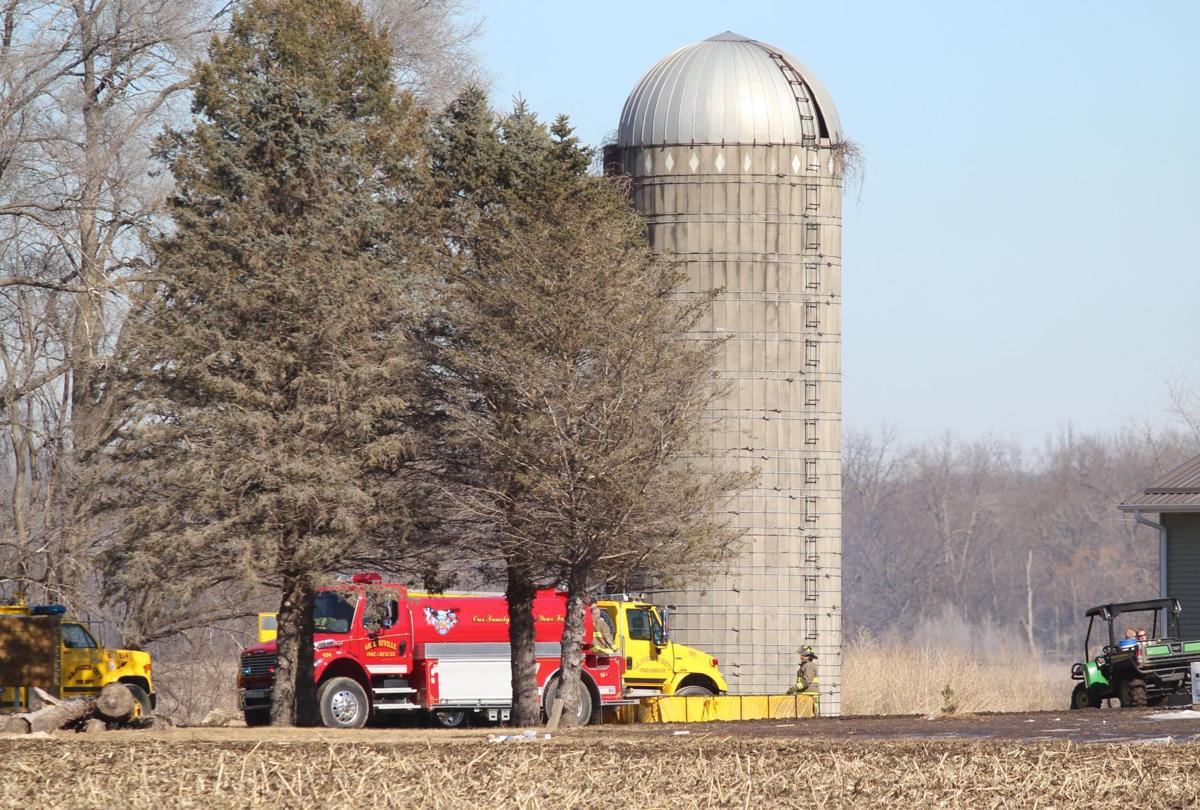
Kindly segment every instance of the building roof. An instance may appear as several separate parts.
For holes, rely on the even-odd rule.
[[[1120,509],[1127,511],[1166,512],[1200,512],[1200,456],[1197,456],[1167,474],[1119,505]]]
[[[618,131],[618,146],[629,147],[687,144],[802,144],[825,136],[838,143],[843,137],[837,112],[825,88],[802,62],[773,46],[728,31],[711,38],[682,47],[660,60],[637,84],[625,103]]]

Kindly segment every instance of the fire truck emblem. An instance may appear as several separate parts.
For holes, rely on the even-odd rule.
[[[455,611],[451,609],[434,610],[426,605],[424,612],[426,623],[434,628],[439,635],[445,635],[457,625],[457,617]]]

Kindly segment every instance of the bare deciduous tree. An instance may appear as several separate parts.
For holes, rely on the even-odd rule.
[[[473,18],[472,5],[464,0],[358,0],[369,20],[380,26],[393,44],[393,62],[399,85],[413,94],[419,102],[438,110],[449,103],[456,93],[469,84],[483,84],[485,78],[472,47],[482,28],[482,22]]]
[[[1188,456],[1190,440],[1185,434],[1156,433],[1148,443],[1141,434],[1078,435],[1068,428],[1023,460],[1014,446],[992,440],[965,442],[949,436],[928,444],[902,444],[886,429],[879,434],[850,432],[845,443],[845,595],[848,632],[908,633],[923,620],[947,611],[969,623],[1014,628],[1036,649],[1070,654],[1078,643],[1078,621],[1085,608],[1104,602],[1140,598],[1156,593],[1157,538],[1136,533],[1131,522],[1116,510],[1117,502]]]
[[[119,323],[142,283],[143,236],[154,226],[163,188],[148,162],[152,139],[185,98],[189,63],[215,25],[219,5],[158,0],[7,0],[2,7],[3,33],[0,43],[0,289],[10,292],[2,303],[22,326],[5,337],[3,382],[9,451],[22,469],[12,482],[12,526],[21,555],[21,579],[37,584],[55,598],[82,600],[90,568],[88,557],[98,537],[85,529],[73,507],[77,461],[112,437],[112,398],[102,375],[119,335]],[[36,499],[43,513],[35,523],[22,514]]]

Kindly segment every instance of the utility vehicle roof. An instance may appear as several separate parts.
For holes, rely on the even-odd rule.
[[[1087,610],[1085,617],[1098,616],[1107,620],[1124,613],[1166,609],[1176,613],[1183,612],[1178,600],[1174,598],[1163,598],[1161,599],[1148,600],[1120,603],[1111,603],[1094,607]]]

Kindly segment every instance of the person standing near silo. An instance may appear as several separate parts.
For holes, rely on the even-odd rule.
[[[635,206],[646,218],[651,246],[682,261],[688,276],[681,297],[720,291],[695,333],[698,338],[727,338],[718,375],[728,392],[713,402],[712,464],[720,469],[759,470],[758,482],[733,498],[731,520],[745,531],[744,549],[729,571],[702,589],[661,594],[662,601],[674,603],[673,634],[682,641],[717,654],[734,692],[779,693],[791,682],[796,647],[811,646],[817,655],[823,715],[839,714],[841,654],[841,453],[840,260],[842,167],[845,144],[836,110],[825,89],[799,61],[775,47],[729,32],[681,48],[658,62],[633,89],[622,112],[616,145],[606,150],[606,163],[631,177]]]

